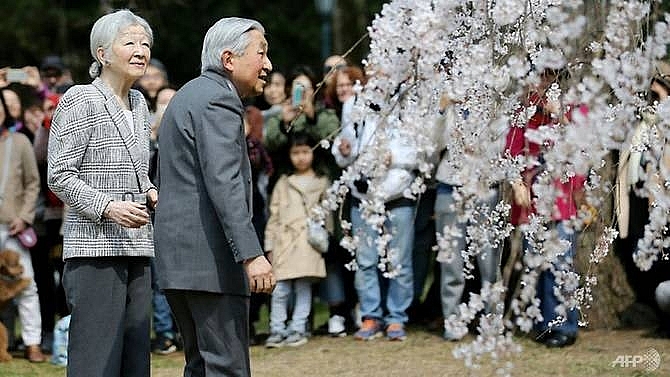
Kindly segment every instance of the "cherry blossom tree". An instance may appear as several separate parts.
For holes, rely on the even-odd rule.
[[[650,222],[634,259],[641,269],[649,269],[670,245],[666,230],[670,203],[670,167],[662,162],[668,158],[665,146],[670,134],[670,102],[650,103],[646,97],[657,60],[664,59],[670,39],[670,16],[655,11],[660,1],[496,0],[394,0],[385,5],[369,28],[370,54],[364,62],[369,79],[365,86],[358,86],[353,119],[377,123],[379,137],[334,183],[320,210],[314,212],[317,218],[341,206],[349,186],[362,177],[369,178],[369,199],[361,204],[366,221],[379,230],[380,264],[389,278],[397,266],[389,266],[388,240],[392,237],[383,227],[386,212],[376,177],[383,176],[384,160],[390,146],[384,134],[399,133],[423,156],[419,174],[404,196],[414,198],[421,194],[431,176],[438,151],[436,135],[446,127],[451,137],[448,146],[453,175],[460,184],[457,193],[462,219],[485,218],[467,229],[468,250],[450,250],[452,229],[438,230],[438,261],[449,260],[451,253],[461,252],[466,260],[474,260],[485,247],[498,247],[514,228],[509,223],[509,204],[502,201],[494,208],[482,208],[475,200],[493,185],[514,183],[527,165],[537,163],[532,157],[513,157],[503,151],[504,139],[510,127],[523,127],[535,108],[525,101],[529,88],[539,84],[543,72],[550,70],[565,72],[565,79],[553,84],[545,96],[558,106],[554,116],[564,119],[573,103],[588,108],[588,112],[575,113],[556,127],[542,127],[526,136],[547,147],[543,157],[543,170],[533,185],[535,213],[521,231],[534,247],[524,253],[522,274],[517,287],[505,287],[501,282],[487,286],[460,306],[460,315],[445,319],[445,326],[454,332],[467,332],[467,326],[477,318],[479,335],[470,344],[458,344],[453,354],[475,368],[487,357],[505,374],[512,373],[507,356],[521,349],[511,336],[513,330],[530,331],[540,315],[535,286],[539,273],[551,267],[566,248],[550,225],[554,202],[560,194],[553,182],[579,175],[587,176],[586,199],[591,206],[599,207],[611,185],[600,177],[608,153],[623,148],[643,113],[654,114],[653,132],[646,135],[644,146],[651,157],[643,192],[654,199]],[[608,219],[595,219],[605,223],[590,258],[592,267],[584,274],[554,272],[565,289],[558,312],[589,306],[593,299],[591,291],[596,282],[597,265],[606,257],[616,234]],[[445,97],[458,106],[460,115],[453,124],[442,125],[440,110]],[[577,231],[592,214],[583,210],[570,223]],[[354,255],[359,240],[347,235],[340,243]],[[506,315],[503,310],[505,289],[513,289],[513,299]],[[603,17],[596,19],[585,16],[594,10]],[[464,274],[470,275],[473,265],[466,262]],[[343,222],[345,232],[351,225]]]

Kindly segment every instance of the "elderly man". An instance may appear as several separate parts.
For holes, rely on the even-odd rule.
[[[268,46],[262,25],[256,21],[238,18],[223,18],[212,26],[205,36],[202,53],[202,74],[183,86],[172,99],[164,115],[159,132],[162,148],[159,155],[161,201],[156,213],[156,241],[159,284],[164,290],[183,336],[186,363],[184,376],[250,376],[248,321],[250,291],[270,293],[275,284],[270,264],[265,257],[252,223],[252,202],[251,173],[242,122],[243,110],[242,98],[261,94],[272,66],[267,54]]]

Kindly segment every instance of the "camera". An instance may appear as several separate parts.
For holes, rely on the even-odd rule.
[[[292,103],[294,107],[297,107],[303,100],[304,90],[304,86],[301,84],[297,84],[293,86],[292,97]]]
[[[25,81],[28,77],[27,73],[20,69],[13,68],[9,68],[6,73],[6,81],[9,82],[21,82]]]

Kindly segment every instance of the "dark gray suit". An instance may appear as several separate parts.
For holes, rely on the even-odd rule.
[[[222,75],[213,71],[207,71],[200,76],[184,85],[172,99],[163,117],[159,132],[160,149],[159,153],[160,199],[155,218],[156,262],[159,284],[165,291],[184,338],[186,358],[185,376],[249,376],[248,351],[248,308],[249,286],[241,261],[264,254],[251,221],[252,203],[251,173],[243,127],[243,105],[232,83]],[[231,328],[231,321],[237,325]]]

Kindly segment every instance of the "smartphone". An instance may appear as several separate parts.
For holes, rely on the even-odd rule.
[[[28,77],[27,73],[20,69],[13,68],[9,68],[7,71],[6,76],[6,81],[9,82],[21,82],[25,81]]]
[[[292,98],[292,103],[294,106],[298,106],[303,100],[304,90],[304,86],[301,84],[297,84],[293,87]]]

